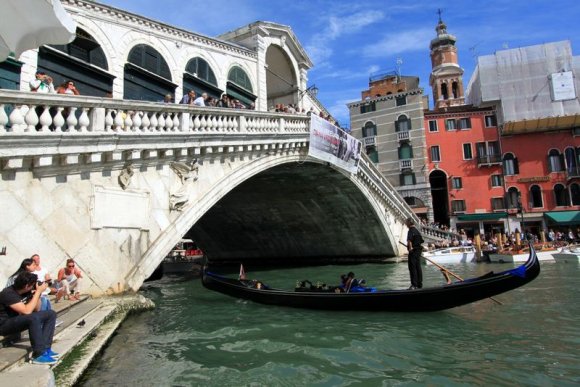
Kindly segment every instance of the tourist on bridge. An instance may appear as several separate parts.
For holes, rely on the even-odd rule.
[[[194,102],[196,98],[196,94],[194,90],[192,88],[187,94],[183,95],[182,99],[180,100],[179,104],[193,105]]]
[[[30,91],[40,93],[53,94],[57,93],[56,92],[53,82],[53,79],[49,76],[43,71],[37,71],[35,75],[35,79],[29,82]]]
[[[13,285],[4,289],[0,293],[0,335],[9,335],[18,334],[27,329],[32,347],[32,364],[54,364],[59,355],[51,350],[57,314],[52,310],[40,311],[40,296],[48,287],[47,282],[38,282],[38,275],[28,272],[23,272],[16,277]]]

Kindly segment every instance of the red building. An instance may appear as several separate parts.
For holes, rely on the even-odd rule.
[[[501,138],[506,192],[506,205],[510,213],[516,216],[516,207],[521,206],[526,229],[537,235],[548,227],[566,231],[570,226],[575,229],[580,223],[580,181],[579,176],[580,136],[575,134],[580,131],[580,125],[576,130],[569,128],[558,130],[539,128],[537,132],[533,132],[518,130],[504,131]]]
[[[482,232],[492,233],[505,231],[505,220],[507,216],[504,203],[504,187],[502,173],[500,143],[494,110],[490,108],[477,109],[470,105],[462,105],[439,110],[425,112],[426,141],[428,152],[429,177],[432,193],[435,222],[448,225],[458,230],[463,229],[471,236]]]

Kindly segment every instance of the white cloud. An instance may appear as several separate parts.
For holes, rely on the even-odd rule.
[[[383,19],[385,15],[380,11],[362,11],[350,15],[342,16],[331,15],[328,19],[328,23],[322,32],[315,34],[309,43],[305,48],[312,61],[318,66],[332,56],[333,51],[330,47],[331,42],[345,35],[356,33],[367,26]]]
[[[424,29],[409,30],[387,35],[381,40],[373,44],[366,45],[362,50],[363,57],[371,58],[390,56],[402,53],[422,50],[426,50],[426,42],[428,42],[435,36],[431,28],[422,28]]]

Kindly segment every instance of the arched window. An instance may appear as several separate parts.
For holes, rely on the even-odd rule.
[[[377,130],[376,126],[373,122],[369,121],[367,121],[362,129],[362,137],[373,137],[377,135]]]
[[[564,164],[562,156],[558,149],[551,149],[548,155],[548,158],[549,172],[559,172],[564,170],[563,167]]]
[[[507,208],[518,208],[518,200],[520,195],[518,190],[514,187],[512,187],[508,189],[506,196],[506,204]]]
[[[413,158],[413,150],[411,146],[407,143],[402,143],[398,150],[398,155],[400,160],[411,159]]]
[[[217,81],[214,72],[206,61],[200,57],[196,57],[189,61],[186,67],[186,71],[191,74],[200,79],[212,85],[217,86]]]
[[[554,187],[554,191],[556,206],[568,206],[569,204],[569,200],[568,193],[564,185],[560,184],[556,184]]]
[[[73,81],[77,90],[84,96],[96,96],[103,97],[112,91],[115,75],[108,72],[109,68],[107,58],[103,49],[97,40],[86,31],[77,26],[75,39],[70,44],[43,46],[39,48],[38,57],[38,69],[52,75],[55,88],[66,81]]]
[[[531,201],[531,207],[534,208],[542,208],[543,206],[543,202],[542,198],[541,189],[538,185],[534,185],[530,187]]]
[[[503,165],[504,175],[515,175],[519,173],[519,170],[517,158],[511,153],[508,153],[504,155],[503,160]]]
[[[395,126],[396,132],[404,131],[408,131],[411,130],[411,120],[405,115],[400,115],[395,123]]]
[[[441,99],[447,100],[449,96],[448,91],[447,85],[446,83],[442,83],[441,86]]]
[[[455,80],[452,84],[452,92],[453,98],[458,98],[459,92],[458,82],[456,81]]]
[[[238,100],[247,107],[254,103],[257,98],[257,96],[253,94],[253,88],[249,77],[243,69],[238,66],[233,66],[228,73],[228,80],[226,89],[226,93],[231,97]]]
[[[244,70],[238,66],[234,66],[229,72],[228,76],[228,80],[245,89],[250,92],[253,92],[252,84],[248,76]]]
[[[373,163],[377,164],[379,161],[379,155],[377,150],[375,146],[370,146],[365,149],[367,155]]]
[[[566,170],[568,174],[569,175],[573,176],[577,176],[579,175],[578,170],[578,156],[575,149],[571,147],[569,147],[565,149],[565,156]]]
[[[160,102],[166,97],[170,93],[173,101],[175,97],[174,95],[177,85],[173,83],[171,73],[168,65],[164,58],[157,50],[150,46],[145,44],[138,44],[130,50],[124,72],[124,99],[153,101]]]
[[[77,27],[76,34],[76,38],[70,43],[66,45],[49,45],[58,50],[66,53],[72,57],[76,58],[106,70],[108,70],[108,63],[104,52],[99,43],[88,33],[82,29]]]
[[[572,205],[580,205],[580,185],[576,183],[572,183],[570,186],[570,194]]]
[[[128,62],[140,67],[150,72],[158,75],[168,80],[172,79],[168,64],[159,52],[152,47],[144,44],[140,44],[134,47],[133,47],[128,56]]]

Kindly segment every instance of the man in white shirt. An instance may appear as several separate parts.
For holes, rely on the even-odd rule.
[[[203,107],[206,106],[205,102],[208,98],[208,94],[206,93],[202,93],[202,95],[194,100],[193,104],[197,106]]]
[[[40,260],[40,256],[37,254],[35,254],[30,257],[37,265],[37,269],[33,273],[37,275],[39,281],[47,282],[48,286],[43,292],[40,299],[41,303],[40,310],[52,310],[51,305],[48,296],[52,290],[52,282],[51,277],[47,269],[41,267]]]

